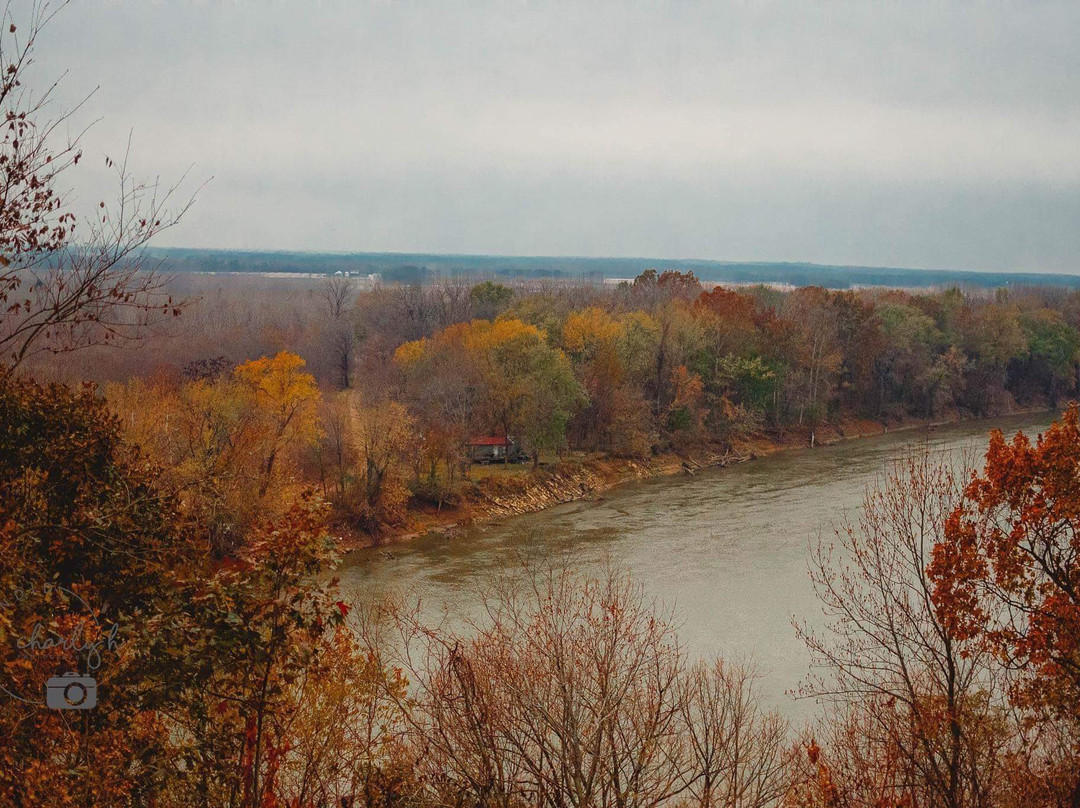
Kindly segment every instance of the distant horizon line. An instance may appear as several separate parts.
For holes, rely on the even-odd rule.
[[[973,269],[862,264],[840,264],[801,260],[739,260],[704,258],[664,258],[653,256],[603,256],[534,254],[433,252],[429,251],[359,250],[277,249],[220,247],[148,246],[149,251],[210,253],[256,254],[290,256],[317,256],[338,257],[371,256],[513,260],[557,260],[589,262],[645,262],[697,264],[703,265],[760,267],[776,266],[809,267],[844,270],[873,270],[888,271],[1049,275],[1080,278],[1080,266],[1076,270],[1058,269]]]

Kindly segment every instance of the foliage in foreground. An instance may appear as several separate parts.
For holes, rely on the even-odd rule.
[[[908,806],[1073,805],[1079,756],[1075,679],[1070,678],[1075,635],[1066,589],[1077,574],[1072,503],[1080,438],[1073,410],[1036,445],[994,439],[984,472],[966,484],[964,473],[916,454],[868,494],[859,522],[840,526],[834,551],[824,544],[813,553],[812,575],[830,623],[818,632],[802,629],[819,673],[805,687],[829,706],[815,726],[797,729],[760,703],[753,667],[728,661],[691,662],[679,640],[672,615],[620,573],[583,577],[566,568],[527,568],[493,586],[479,615],[451,624],[431,623],[410,603],[345,604],[337,593],[323,504],[302,494],[271,521],[251,521],[227,547],[160,482],[165,478],[122,438],[119,421],[93,392],[10,380],[0,388],[0,581],[6,593],[47,593],[6,599],[1,617],[3,685],[21,697],[0,699],[0,799],[13,806],[534,806]],[[34,703],[46,678],[69,670],[97,677],[100,703],[87,711],[50,710]],[[39,621],[49,635],[101,640],[102,664],[91,669],[85,645],[19,649]],[[1008,562],[1014,558],[1053,560],[1028,566]]]
[[[983,473],[967,483],[921,456],[868,495],[862,520],[838,531],[838,556],[818,547],[810,571],[831,624],[821,634],[800,628],[821,673],[806,688],[831,706],[813,733],[795,733],[756,699],[752,669],[728,662],[689,664],[670,616],[621,575],[578,577],[568,570],[534,570],[496,590],[468,630],[427,623],[399,604],[361,612],[338,599],[324,504],[294,485],[307,448],[321,484],[371,530],[400,516],[403,464],[438,488],[438,464],[451,487],[470,434],[497,429],[516,432],[534,457],[571,446],[631,455],[713,441],[723,444],[758,427],[813,429],[840,414],[933,416],[954,407],[978,414],[1077,392],[1078,298],[853,293],[703,290],[691,273],[649,271],[611,293],[585,289],[525,294],[498,285],[382,288],[355,302],[351,286],[331,281],[322,289],[327,315],[310,354],[347,394],[325,403],[303,357],[278,349],[305,342],[303,320],[236,327],[213,309],[194,325],[213,348],[240,343],[244,356],[188,355],[179,372],[111,391],[111,407],[88,388],[44,387],[14,374],[33,359],[146,336],[147,326],[180,313],[139,248],[176,218],[163,210],[170,192],[134,183],[122,165],[118,219],[101,209],[81,244],[55,182],[80,156],[76,143],[54,153],[42,97],[18,89],[38,32],[52,14],[44,3],[20,41],[6,13],[1,27],[0,142],[0,355],[0,708],[0,802],[17,808],[407,806],[594,808],[828,806],[1080,806],[1079,427],[1075,408],[1037,444],[994,436]],[[45,708],[45,681],[69,673],[96,678],[98,705],[84,711]]]

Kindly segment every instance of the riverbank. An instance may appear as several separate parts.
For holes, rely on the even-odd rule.
[[[694,451],[672,452],[646,459],[623,459],[577,453],[534,470],[530,467],[481,467],[463,487],[457,507],[427,508],[413,512],[408,527],[385,531],[378,539],[364,536],[346,540],[346,550],[408,541],[424,535],[435,534],[451,537],[472,527],[512,517],[540,511],[568,502],[599,498],[604,492],[621,485],[648,478],[696,474],[701,471],[745,462],[779,452],[825,446],[889,433],[932,429],[961,422],[990,421],[994,418],[967,418],[955,415],[932,420],[908,419],[887,425],[869,419],[846,419],[837,424],[820,427],[815,431],[792,429],[778,435],[761,435],[742,441],[728,452],[708,447]],[[1040,414],[1048,411],[1043,408],[1017,409],[1004,415]]]
[[[395,546],[361,550],[348,556],[340,573],[343,594],[354,597],[401,597],[414,604],[433,625],[449,614],[482,621],[493,578],[519,573],[523,562],[556,563],[590,576],[614,569],[628,574],[647,596],[671,609],[690,658],[752,658],[761,670],[761,698],[793,720],[810,720],[816,711],[812,700],[792,700],[788,694],[804,679],[810,663],[805,645],[790,627],[795,614],[814,630],[826,630],[827,623],[807,572],[810,548],[830,539],[846,519],[857,519],[868,486],[879,485],[883,468],[923,446],[928,436],[926,420],[887,428],[846,426],[833,445],[820,450],[782,450],[718,471],[655,478],[602,491],[595,498],[508,518],[496,518],[448,533],[435,532]],[[985,451],[989,429],[1000,428],[1010,435],[1020,428],[1033,435],[1045,430],[1053,416],[1022,414],[934,427],[929,434],[935,453]]]

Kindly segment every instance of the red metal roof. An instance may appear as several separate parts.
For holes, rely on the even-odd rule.
[[[469,446],[507,446],[511,443],[508,438],[503,436],[478,436],[470,439]]]

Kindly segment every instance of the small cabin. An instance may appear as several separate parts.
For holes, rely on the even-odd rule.
[[[511,436],[478,436],[470,439],[468,446],[470,460],[475,463],[520,462],[527,458],[517,443]]]

